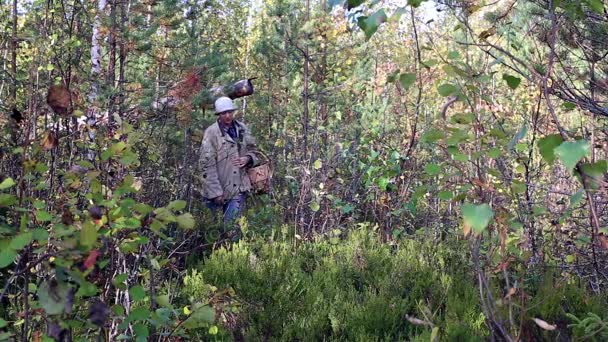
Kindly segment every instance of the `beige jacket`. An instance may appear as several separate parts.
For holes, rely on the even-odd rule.
[[[254,139],[247,128],[244,124],[234,120],[238,134],[237,141],[234,141],[228,134],[223,132],[217,121],[205,130],[201,151],[200,160],[200,164],[202,171],[202,195],[204,198],[211,199],[221,196],[226,200],[232,199],[238,193],[250,191],[251,187],[250,181],[247,172],[248,167],[259,165],[259,160],[255,153],[257,150]],[[231,161],[235,157],[251,156],[253,164],[249,164],[243,168],[239,168],[233,165]]]

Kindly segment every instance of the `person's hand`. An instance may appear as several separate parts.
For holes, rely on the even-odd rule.
[[[224,204],[224,200],[223,195],[217,197],[212,199],[213,203],[217,205],[222,205]]]
[[[232,159],[232,161],[233,165],[239,168],[243,168],[244,167],[251,161],[251,157],[250,156],[246,156],[244,157],[239,157]]]

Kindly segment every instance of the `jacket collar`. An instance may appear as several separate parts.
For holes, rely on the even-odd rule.
[[[235,143],[236,143],[229,134],[226,134],[226,130],[230,127],[223,125],[218,119],[216,122],[218,126],[220,133],[224,139],[230,142]],[[232,125],[234,126],[237,133],[237,140],[243,134],[242,127],[242,126],[237,120],[233,120]]]

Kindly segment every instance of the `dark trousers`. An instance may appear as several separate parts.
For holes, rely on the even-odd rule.
[[[242,215],[245,209],[246,201],[246,193],[239,193],[229,200],[225,201],[223,205],[221,204],[217,204],[209,199],[205,199],[205,203],[207,207],[215,214],[213,215],[218,215],[221,208],[222,212],[222,219],[224,231],[227,232],[233,230],[237,233],[240,233],[240,229],[235,221]]]

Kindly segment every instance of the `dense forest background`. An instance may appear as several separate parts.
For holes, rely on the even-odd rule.
[[[31,341],[335,340],[339,341],[608,340],[608,6],[601,0],[437,0],[97,0],[6,0],[0,4],[0,327],[0,340]],[[228,242],[200,196],[199,152],[204,129],[216,120],[211,104],[218,88],[251,78],[256,93],[237,99],[238,118],[248,125],[273,164],[272,192],[249,197],[247,214],[239,222],[244,237],[237,243]]]

